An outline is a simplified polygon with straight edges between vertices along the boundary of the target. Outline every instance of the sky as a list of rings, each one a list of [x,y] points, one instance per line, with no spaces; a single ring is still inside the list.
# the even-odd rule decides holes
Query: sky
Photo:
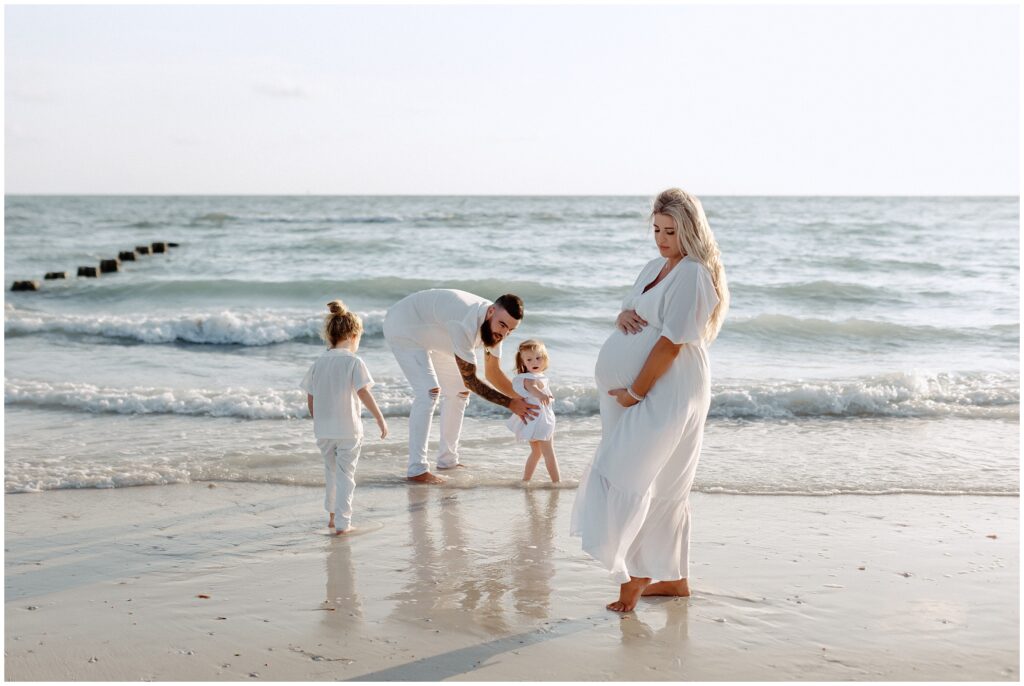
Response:
[[[653,6],[9,6],[5,8],[5,192],[9,194],[415,194],[648,195],[670,185],[709,195],[1019,195],[1020,19],[1018,6],[657,5]]]

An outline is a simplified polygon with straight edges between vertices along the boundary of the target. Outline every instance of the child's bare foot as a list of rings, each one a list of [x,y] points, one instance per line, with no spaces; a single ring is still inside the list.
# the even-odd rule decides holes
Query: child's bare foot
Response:
[[[407,477],[407,480],[412,482],[430,484],[440,484],[445,482],[444,478],[435,475],[429,472],[425,472],[419,475],[411,477]]]
[[[651,578],[645,578],[631,577],[629,582],[620,585],[620,595],[618,600],[605,606],[607,609],[618,612],[628,612],[633,611],[644,590],[651,584]]]
[[[663,596],[686,597],[690,596],[690,590],[688,586],[688,580],[684,579],[669,581],[662,581],[651,583],[642,593],[643,596]]]

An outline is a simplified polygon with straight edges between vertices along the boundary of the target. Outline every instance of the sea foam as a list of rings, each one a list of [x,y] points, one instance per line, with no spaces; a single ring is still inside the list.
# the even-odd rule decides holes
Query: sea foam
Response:
[[[856,419],[873,417],[1019,419],[1019,382],[1015,376],[990,373],[964,374],[936,374],[896,373],[843,381],[733,383],[714,387],[709,415],[712,419],[775,420],[802,418]],[[258,419],[288,419],[308,416],[303,391],[294,389],[202,388],[181,389],[154,387],[110,387],[81,383],[51,383],[30,380],[6,379],[5,402],[9,405],[46,407],[96,413],[137,414],[165,414]],[[583,384],[554,384],[555,415],[584,417],[599,414],[599,400],[596,388]],[[412,400],[403,379],[383,379],[373,391],[385,416],[408,417]],[[507,410],[474,397],[466,412],[468,416],[508,417]]]
[[[16,336],[52,333],[68,335],[88,335],[114,339],[127,339],[152,344],[182,342],[199,344],[261,346],[296,340],[318,340],[323,317],[268,311],[244,312],[221,311],[184,314],[150,315],[92,315],[56,314],[15,309],[6,309],[5,332],[7,336]],[[366,337],[382,336],[384,311],[361,312]]]

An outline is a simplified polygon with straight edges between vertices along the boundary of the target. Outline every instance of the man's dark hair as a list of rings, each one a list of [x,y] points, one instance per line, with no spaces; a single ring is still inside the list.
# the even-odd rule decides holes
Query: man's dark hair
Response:
[[[522,320],[524,315],[524,305],[522,299],[513,294],[505,294],[494,300],[494,305],[502,308],[511,316],[517,320]]]

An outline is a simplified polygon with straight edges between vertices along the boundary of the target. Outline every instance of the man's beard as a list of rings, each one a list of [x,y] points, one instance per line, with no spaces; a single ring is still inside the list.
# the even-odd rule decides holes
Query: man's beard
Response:
[[[480,336],[485,348],[492,348],[497,342],[497,341],[490,327],[490,320],[488,319],[483,322],[480,328]]]

